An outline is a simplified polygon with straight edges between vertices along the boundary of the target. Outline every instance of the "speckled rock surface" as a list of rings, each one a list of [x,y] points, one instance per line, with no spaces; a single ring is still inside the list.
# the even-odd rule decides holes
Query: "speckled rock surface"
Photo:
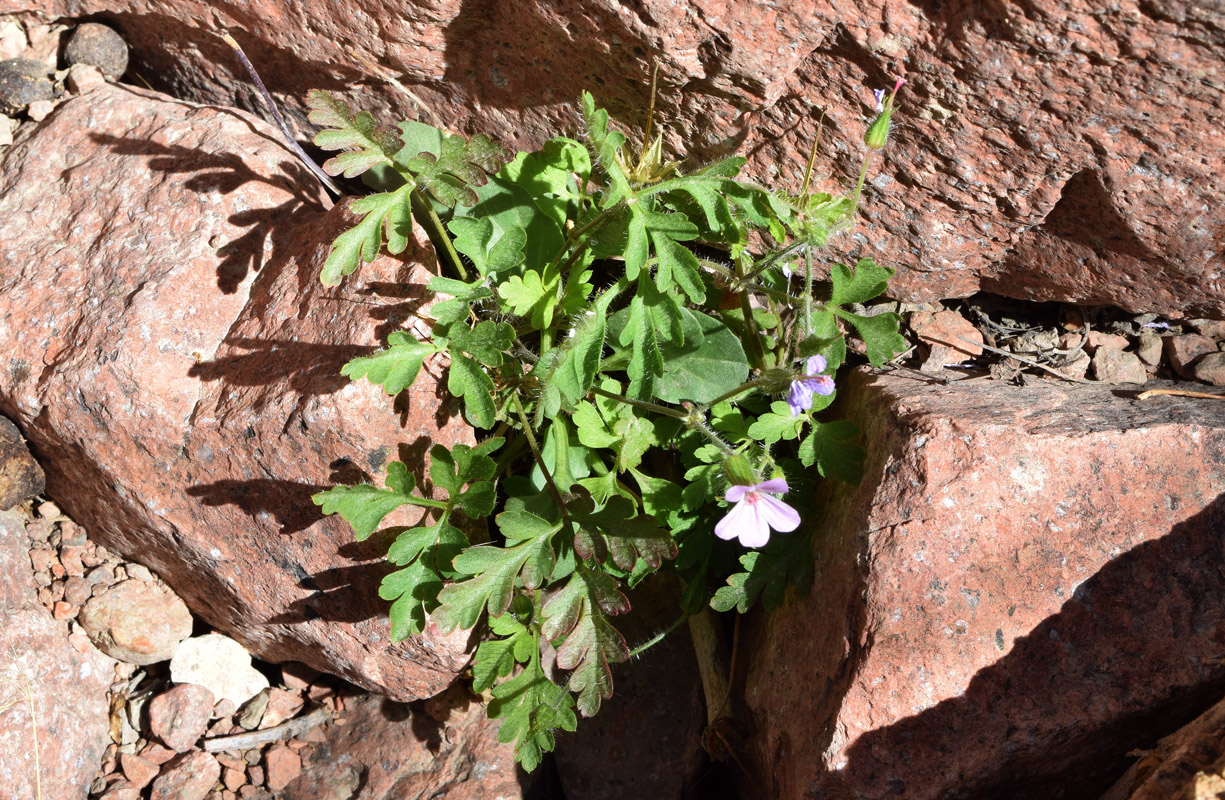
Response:
[[[54,621],[39,601],[28,554],[29,542],[22,514],[0,510],[0,668],[0,797],[36,798],[36,776],[40,777],[42,797],[66,800],[85,800],[106,745],[110,743],[106,693],[111,681],[115,662],[87,644],[83,653],[69,645],[67,624]],[[37,763],[33,743],[38,738]]]
[[[427,797],[442,800],[513,800],[524,797],[531,779],[518,773],[513,758],[513,746],[497,742],[497,721],[488,719],[484,706],[458,686],[422,704],[398,704],[373,695],[354,701],[344,715],[344,723],[328,725],[323,742],[302,752],[302,773],[284,788],[285,800],[397,800],[408,797]]]
[[[338,289],[323,289],[317,276],[330,242],[348,221],[343,206],[325,211],[318,186],[266,126],[241,113],[174,102],[152,92],[107,86],[63,104],[45,123],[25,129],[0,159],[0,262],[11,266],[0,274],[0,340],[8,343],[0,373],[0,411],[19,422],[47,470],[48,493],[102,545],[151,567],[201,617],[267,661],[296,660],[404,700],[433,695],[449,684],[466,661],[464,642],[420,638],[391,647],[384,605],[373,590],[382,576],[381,541],[357,545],[343,520],[322,517],[309,496],[336,481],[382,474],[385,462],[401,454],[414,470],[431,442],[471,441],[471,430],[436,395],[427,374],[395,410],[380,389],[338,375],[347,359],[368,351],[419,307],[414,295],[387,302],[374,296],[393,281],[419,279],[425,269],[393,258],[376,261]]]
[[[900,377],[867,378],[859,372],[841,387],[840,401],[865,432],[869,450],[864,482],[858,489],[837,488],[822,523],[813,591],[745,627],[744,651],[751,654],[746,692],[755,728],[749,743],[753,776],[769,798],[1008,797],[1098,797],[1130,762],[1125,755],[1190,720],[1225,691],[1225,666],[1219,657],[1225,636],[1225,574],[1218,568],[1225,543],[1225,414],[1209,402],[1167,396],[1141,401],[1116,388],[1039,381],[1031,387],[974,381],[942,387]]]
[[[358,50],[397,74],[457,129],[489,132],[523,148],[577,124],[572,102],[587,88],[631,126],[643,126],[652,64],[658,58],[662,91],[657,109],[670,146],[689,139],[701,160],[738,150],[751,154],[752,173],[796,189],[821,112],[827,111],[823,171],[845,185],[856,176],[874,88],[890,85],[896,72],[908,75],[896,136],[873,178],[862,232],[881,261],[901,268],[892,291],[913,300],[969,295],[980,287],[1014,297],[1117,305],[1131,310],[1225,317],[1222,209],[1216,197],[1215,167],[1225,158],[1225,105],[1218,87],[1225,60],[1219,7],[1185,0],[1124,0],[1104,6],[1091,0],[1037,0],[1021,5],[923,0],[866,0],[854,4],[646,0],[635,5],[604,0],[499,3],[374,0],[358,7],[273,0],[250,5],[189,0],[171,5],[150,0],[46,0],[38,6],[45,19],[101,13],[135,46],[134,68],[179,97],[256,108],[250,82],[222,41],[199,32],[229,28],[248,50],[271,87],[301,117],[308,88],[351,91],[373,110],[415,115],[406,100],[346,54]],[[0,10],[30,8],[24,0],[2,0]]]

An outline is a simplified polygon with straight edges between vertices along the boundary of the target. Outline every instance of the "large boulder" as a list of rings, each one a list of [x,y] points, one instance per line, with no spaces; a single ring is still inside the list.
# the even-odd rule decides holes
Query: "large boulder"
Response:
[[[256,105],[249,81],[224,43],[205,32],[228,28],[248,50],[272,89],[301,120],[302,101],[312,87],[354,92],[372,110],[417,118],[423,114],[350,54],[359,53],[391,70],[457,129],[490,133],[523,148],[577,124],[572,102],[587,88],[631,127],[645,125],[652,63],[660,64],[659,124],[671,148],[687,141],[702,160],[738,151],[751,155],[750,172],[784,189],[797,190],[821,114],[825,114],[822,172],[844,187],[854,181],[862,155],[861,137],[872,114],[871,89],[891,86],[896,73],[908,75],[893,142],[872,170],[863,229],[873,255],[901,270],[891,289],[898,297],[917,300],[966,296],[981,288],[1019,298],[1119,305],[1130,310],[1225,317],[1223,214],[1216,196],[1216,167],[1225,157],[1225,116],[1216,77],[1225,67],[1225,40],[1215,8],[1182,0],[1126,0],[1105,6],[1092,0],[1037,0],[1021,5],[900,0],[863,0],[857,3],[747,3],[736,0],[509,2],[379,0],[361,5],[277,0],[245,5],[186,0],[169,6],[153,0],[44,0],[35,6],[42,18],[104,15],[132,43],[134,71],[181,98],[220,104]],[[0,8],[30,9],[26,0],[7,0]]]
[[[310,496],[336,482],[381,475],[386,461],[401,456],[418,472],[429,444],[471,441],[471,431],[435,393],[434,379],[426,372],[395,410],[380,389],[340,377],[340,367],[418,311],[422,265],[382,258],[337,289],[322,288],[317,277],[331,241],[352,220],[341,205],[328,211],[317,183],[262,122],[240,112],[176,102],[151,92],[108,86],[65,103],[41,125],[27,127],[0,160],[0,341],[9,342],[0,376],[0,410],[20,424],[47,471],[48,493],[105,546],[152,568],[203,618],[267,661],[297,660],[402,700],[434,695],[450,682],[466,662],[463,639],[416,639],[393,646],[377,587],[384,568],[379,540],[359,546],[340,518],[322,518]],[[391,286],[399,293],[393,302],[379,299]]]
[[[1220,658],[1225,619],[1225,419],[1217,401],[1164,396],[1141,400],[1110,387],[1040,381],[1025,387],[974,381],[943,386],[904,376],[866,377],[859,372],[842,388],[840,402],[865,432],[868,455],[862,486],[827,489],[817,542],[816,576],[811,592],[746,626],[742,652],[751,653],[745,699],[754,712],[749,758],[763,795],[776,798],[1097,797],[1128,766],[1127,754],[1186,722],[1225,692],[1225,665]]]
[[[115,662],[87,643],[79,651],[70,644],[67,623],[55,621],[39,602],[29,554],[30,542],[21,513],[0,510],[0,619],[4,619],[0,635],[0,798],[41,797],[65,800],[85,800],[106,746],[110,743],[109,730],[110,714],[106,694],[112,680]]]

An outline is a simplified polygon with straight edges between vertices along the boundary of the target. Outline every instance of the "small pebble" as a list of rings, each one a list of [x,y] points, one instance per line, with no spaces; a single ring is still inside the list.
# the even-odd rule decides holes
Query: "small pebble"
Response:
[[[58,506],[53,502],[47,501],[40,504],[37,509],[38,516],[43,519],[54,519],[60,517],[62,513]]]
[[[219,780],[221,771],[220,765],[211,754],[196,750],[182,755],[167,763],[159,777],[154,781],[150,800],[202,800]]]
[[[88,544],[88,537],[84,528],[78,524],[70,520],[64,520],[60,525],[60,546],[83,547]]]
[[[1122,351],[1126,349],[1130,343],[1127,337],[1120,335],[1107,333],[1099,331],[1089,331],[1087,338],[1087,347],[1092,351],[1100,347],[1104,347],[1115,350]]]
[[[1161,361],[1163,346],[1162,339],[1158,334],[1147,330],[1140,333],[1136,354],[1144,364],[1151,367],[1157,367]]]
[[[23,26],[13,18],[9,17],[4,19],[0,26],[0,59],[9,59],[17,57],[29,46],[29,40]]]
[[[184,684],[175,687],[153,698],[148,705],[148,718],[149,730],[168,748],[180,752],[188,750],[204,735],[215,700],[212,692],[205,687],[191,684]]]
[[[84,577],[71,577],[65,582],[64,595],[65,601],[80,606],[91,597],[93,586]]]
[[[38,122],[43,121],[51,114],[55,107],[54,102],[49,100],[40,100],[30,103],[27,109],[27,114],[31,120]]]
[[[135,789],[141,789],[150,783],[157,777],[159,770],[159,765],[140,756],[132,754],[122,754],[119,758],[119,762],[124,775]]]
[[[77,64],[70,68],[66,81],[66,85],[70,92],[79,95],[86,94],[105,84],[106,80],[102,70],[95,66],[84,64]]]
[[[270,748],[265,756],[266,784],[268,788],[274,792],[278,792],[285,788],[289,783],[300,775],[302,770],[300,756],[290,748],[283,744],[279,744]]]
[[[145,582],[152,582],[154,578],[151,572],[145,566],[135,563],[127,563],[124,567],[129,578]]]
[[[54,603],[52,615],[55,620],[63,621],[74,618],[79,612],[79,606],[73,604],[69,602],[58,601]]]
[[[44,64],[30,59],[15,58],[0,61],[0,109],[8,113],[18,113],[23,111],[32,103],[52,100],[54,96],[54,84],[51,77],[52,70]]]
[[[76,29],[68,43],[64,54],[66,62],[70,66],[81,64],[93,65],[101,69],[107,78],[118,79],[126,71],[128,62],[128,46],[122,37],[110,27],[97,23],[84,23]]]

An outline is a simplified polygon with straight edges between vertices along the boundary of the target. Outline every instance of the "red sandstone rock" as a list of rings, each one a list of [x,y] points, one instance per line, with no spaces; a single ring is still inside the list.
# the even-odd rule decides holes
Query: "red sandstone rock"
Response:
[[[147,709],[150,732],[171,750],[182,752],[192,747],[205,734],[214,704],[214,694],[205,687],[192,684],[183,684],[169,689],[150,700]]]
[[[909,324],[914,333],[931,349],[921,368],[925,372],[940,372],[946,365],[960,363],[982,354],[983,335],[974,325],[959,314],[951,311],[942,311],[934,313],[916,312],[909,317]]]
[[[468,696],[453,704],[446,720],[435,720],[416,705],[402,705],[370,694],[350,701],[343,723],[327,727],[325,741],[302,753],[302,774],[284,789],[285,800],[348,800],[362,786],[362,800],[398,800],[403,797],[435,797],[441,800],[513,800],[526,796],[517,776],[512,746],[497,742],[497,722],[487,718],[484,706]],[[463,695],[467,691],[456,685],[447,692]]]
[[[277,745],[269,748],[264,757],[265,768],[267,773],[266,784],[268,788],[274,792],[279,792],[300,775],[302,770],[302,764],[299,755],[286,745]]]
[[[221,769],[220,765],[212,755],[203,751],[195,750],[181,755],[166,764],[158,778],[154,781],[149,800],[203,800],[219,779]]]
[[[109,740],[107,694],[114,662],[90,646],[83,654],[68,645],[66,625],[54,622],[39,603],[26,554],[29,546],[22,514],[0,510],[0,710],[0,797],[36,798],[34,740],[37,735],[42,797],[49,799],[84,800]]]
[[[822,169],[844,187],[853,182],[863,151],[861,138],[872,114],[870,89],[891,86],[896,72],[907,73],[893,136],[871,176],[862,228],[880,261],[900,267],[892,292],[911,301],[969,295],[980,288],[1019,298],[1117,305],[1135,311],[1175,311],[1219,317],[1225,313],[1221,220],[1215,166],[1225,160],[1224,116],[1217,88],[1192,76],[1214,74],[1224,67],[1214,7],[1178,0],[1155,4],[1130,0],[1106,6],[1089,0],[1035,0],[1023,8],[872,0],[851,4],[797,2],[766,4],[719,0],[483,4],[378,0],[356,14],[343,5],[269,0],[254,6],[187,0],[167,6],[149,0],[46,0],[36,5],[44,19],[106,12],[130,41],[158,41],[157,48],[136,48],[133,69],[200,102],[228,104],[250,95],[249,81],[223,42],[198,31],[228,28],[246,46],[272,89],[299,116],[309,87],[349,87],[370,110],[418,119],[420,112],[335,44],[349,42],[405,80],[456,130],[491,132],[513,146],[529,147],[577,124],[572,102],[584,88],[639,131],[645,122],[652,63],[661,65],[656,122],[668,148],[688,140],[704,160],[739,151],[751,154],[750,173],[796,191],[821,114],[826,111]]]
[[[90,599],[82,609],[80,620],[82,627],[99,649],[111,656],[129,663],[145,665],[167,660],[171,657],[179,643],[191,633],[193,620],[187,606],[173,593],[161,586],[134,580],[127,580],[113,586],[106,594]]]
[[[158,776],[160,765],[154,762],[137,755],[127,753],[119,754],[119,762],[124,775],[134,789],[142,789]]]
[[[345,361],[380,344],[380,337],[409,317],[416,295],[399,307],[377,303],[375,292],[393,282],[422,283],[425,269],[391,257],[375,261],[339,288],[322,288],[317,276],[332,239],[352,220],[340,206],[325,213],[318,186],[267,126],[239,112],[190,106],[145,91],[108,86],[65,102],[43,125],[28,127],[0,161],[0,263],[25,265],[0,277],[0,340],[10,343],[0,375],[0,409],[24,424],[47,466],[50,492],[107,547],[152,567],[199,615],[268,661],[297,660],[405,700],[432,695],[450,683],[466,662],[465,640],[417,639],[391,646],[384,605],[375,591],[385,568],[378,542],[358,545],[342,519],[323,519],[309,496],[334,481],[334,467],[346,464],[378,476],[401,447],[415,470],[429,442],[472,441],[456,407],[439,403],[428,374],[402,398],[403,419],[379,388],[339,376]]]
[[[1099,345],[1092,358],[1092,369],[1096,380],[1111,383],[1143,384],[1149,379],[1143,364],[1137,355],[1104,345]]]
[[[914,380],[857,373],[840,385],[840,403],[864,432],[869,455],[861,487],[827,486],[812,592],[742,627],[754,731],[747,743],[752,778],[763,796],[785,800],[804,797],[1097,797],[1129,763],[1125,754],[1191,718],[1220,694],[1220,631],[1225,630],[1225,575],[1218,568],[1225,541],[1225,416],[1209,402],[1163,396],[1144,401],[1116,397],[1110,387],[1047,382],[1021,387],[983,381],[931,387]]]
[[[1184,377],[1189,378],[1193,377],[1194,364],[1198,358],[1206,354],[1219,351],[1215,341],[1205,336],[1197,334],[1188,334],[1166,338],[1165,343],[1165,352],[1174,370]]]
[[[28,450],[16,426],[9,419],[0,418],[0,510],[6,510],[14,507],[41,494],[45,488],[43,472]]]
[[[1225,352],[1203,354],[1195,363],[1193,369],[1193,374],[1196,379],[1215,386],[1225,386]]]

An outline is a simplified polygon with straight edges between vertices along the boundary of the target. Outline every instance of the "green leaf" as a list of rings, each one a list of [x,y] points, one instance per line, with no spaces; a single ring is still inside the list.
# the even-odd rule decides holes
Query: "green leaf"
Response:
[[[488,270],[481,273],[504,271],[509,268],[494,264],[494,249],[505,235],[513,236],[515,245],[523,254],[522,263],[529,269],[542,270],[561,250],[565,244],[565,238],[559,225],[539,208],[530,194],[521,187],[499,177],[494,177],[475,191],[476,202],[459,206],[455,210],[455,217],[448,226],[458,237],[463,230],[465,237],[465,248],[460,251],[469,256],[480,271],[483,262]],[[486,220],[492,226],[485,239],[481,239],[479,244],[469,245],[468,229],[472,222],[459,222],[465,220]]]
[[[315,144],[326,151],[345,150],[349,151],[325,161],[322,169],[330,175],[343,174],[351,179],[378,164],[391,164],[395,153],[403,146],[400,136],[394,129],[376,126],[373,116],[363,111],[355,115],[348,103],[323,90],[312,90],[308,95],[307,104],[310,111],[307,117],[311,122],[324,128],[315,137]]]
[[[607,574],[583,570],[574,574],[563,588],[548,600],[542,611],[543,632],[553,643],[564,638],[557,650],[557,666],[570,671],[569,689],[578,694],[577,708],[586,717],[595,716],[602,702],[612,696],[612,681],[610,664],[625,661],[630,654],[624,639],[608,620],[606,614],[621,614],[629,609],[628,599],[618,590],[615,580]]]
[[[620,495],[610,497],[604,507],[596,510],[594,499],[580,486],[574,490],[575,499],[566,505],[579,529],[576,533],[574,543],[575,550],[582,558],[594,558],[597,563],[603,563],[607,555],[617,567],[623,570],[631,570],[639,557],[653,568],[658,568],[662,560],[674,558],[677,551],[675,542],[650,514],[638,514],[636,504]]]
[[[748,430],[749,437],[766,445],[774,444],[780,440],[793,440],[799,436],[801,426],[807,420],[806,416],[793,417],[791,412],[786,402],[773,402],[771,406],[771,411],[758,417]]]
[[[366,484],[354,486],[338,486],[312,495],[312,501],[321,507],[322,513],[326,515],[337,513],[353,528],[358,541],[363,541],[373,533],[386,516],[403,505],[411,503],[414,498],[412,492],[416,481],[401,461],[394,461],[388,466],[387,489],[382,489]]]
[[[689,341],[682,347],[667,342],[658,348],[662,365],[666,363],[667,369],[655,384],[654,396],[666,402],[677,403],[688,400],[698,403],[707,403],[748,381],[749,364],[739,340],[721,321],[699,312],[689,312],[697,319],[702,336],[696,346]],[[653,326],[640,326],[651,330]]]
[[[832,289],[829,305],[836,306],[854,303],[864,303],[885,291],[888,280],[895,273],[892,269],[877,264],[873,259],[865,258],[859,261],[853,271],[843,264],[834,264],[831,270]]]
[[[412,384],[417,376],[425,358],[439,351],[437,345],[417,341],[411,334],[403,331],[394,331],[388,337],[389,347],[369,356],[352,359],[342,367],[341,374],[355,380],[365,377],[370,383],[383,386],[388,395],[396,395]]]
[[[609,189],[600,201],[601,208],[607,209],[632,193],[628,179],[620,165],[620,150],[625,141],[625,136],[619,132],[608,130],[608,115],[605,110],[595,108],[594,99],[590,93],[584,91],[581,98],[581,107],[587,135],[599,165],[608,178]]]
[[[453,500],[465,484],[487,481],[494,475],[496,468],[494,460],[489,456],[504,443],[504,438],[496,437],[485,440],[475,447],[459,443],[449,450],[443,444],[434,445],[430,451],[430,478],[436,488],[446,491]]]
[[[862,479],[865,452],[858,442],[860,435],[858,428],[848,421],[841,420],[828,423],[816,424],[812,433],[801,442],[798,453],[801,463],[809,467],[816,465],[821,476],[835,478],[856,486]]]
[[[405,249],[412,229],[412,219],[410,205],[410,187],[406,185],[394,191],[370,195],[351,201],[349,207],[350,211],[364,216],[358,224],[341,234],[333,241],[330,252],[321,271],[321,282],[328,286],[338,285],[343,276],[353,273],[362,261],[373,261],[381,249],[385,229],[389,252],[396,255]]]
[[[572,173],[577,173],[585,179],[591,173],[591,163],[587,149],[579,142],[563,137],[557,137],[546,142],[541,151],[534,153],[520,153],[504,167],[499,175],[526,190],[534,199],[538,207],[561,228],[566,224],[569,209],[582,199]]]
[[[404,162],[404,166],[413,173],[419,185],[445,206],[474,205],[479,201],[474,187],[483,186],[488,180],[488,174],[496,173],[510,156],[506,150],[483,134],[478,134],[468,141],[457,135],[448,135],[443,138],[439,153],[421,152]]]
[[[492,639],[481,643],[478,647],[473,660],[473,690],[479,694],[494,685],[497,678],[509,675],[517,663],[530,662],[536,640],[529,629],[511,615],[507,614],[490,620],[490,628],[496,634],[505,638]]]
[[[497,739],[504,743],[514,743],[516,760],[529,772],[538,766],[544,752],[552,751],[555,744],[554,729],[574,731],[577,726],[573,698],[565,689],[552,683],[544,673],[537,657],[517,675],[495,686],[488,709],[489,717],[502,720]]]
[[[656,274],[660,288],[666,290],[674,286],[679,286],[692,303],[701,303],[705,298],[705,290],[696,256],[687,248],[671,238],[652,232],[651,237],[659,259]]]
[[[448,371],[447,389],[451,394],[464,399],[466,416],[470,424],[480,428],[491,428],[496,420],[496,409],[492,395],[494,388],[493,381],[477,363],[469,357],[452,352],[452,364]]]
[[[727,580],[727,584],[716,592],[710,603],[713,609],[723,612],[734,608],[740,613],[747,613],[760,595],[766,610],[772,610],[782,605],[788,584],[803,592],[811,584],[815,564],[810,548],[811,533],[794,532],[789,534],[775,533],[765,548],[742,554],[740,562],[745,571],[732,574]]]
[[[554,376],[556,386],[571,404],[576,403],[588,394],[600,365],[606,332],[606,323],[603,308],[584,315],[577,324],[566,347],[563,361]]]
[[[666,520],[670,513],[680,508],[682,501],[682,488],[671,481],[646,475],[636,469],[630,470],[639,487],[645,512],[659,519]],[[603,500],[596,497],[597,502],[608,502]]]
[[[448,228],[455,237],[454,242],[457,251],[469,257],[481,276],[512,270],[524,261],[523,249],[527,241],[527,233],[521,228],[514,226],[500,231],[491,219],[457,216],[448,224]]]
[[[449,348],[453,356],[457,351],[469,354],[482,364],[492,367],[502,364],[513,343],[515,336],[513,327],[508,323],[483,320],[473,328],[461,327],[457,330],[452,328]]]
[[[528,588],[536,588],[550,575],[556,558],[551,545],[552,536],[562,527],[560,522],[550,522],[527,512],[506,511],[498,515],[497,522],[508,543],[518,543],[504,548],[491,545],[471,546],[455,557],[453,564],[456,570],[472,575],[470,579],[449,585],[437,596],[441,604],[433,617],[441,632],[472,628],[486,609],[492,618],[504,614],[510,606],[517,577]]]
[[[425,627],[426,617],[438,607],[438,595],[444,584],[444,577],[455,577],[450,567],[452,559],[468,544],[465,535],[453,526],[443,523],[437,523],[431,527],[411,529],[399,535],[389,551],[389,559],[392,563],[408,565],[385,576],[380,585],[379,594],[383,600],[393,601],[389,613],[392,641],[399,641],[422,632]]]
[[[849,322],[855,327],[866,346],[869,362],[874,366],[879,367],[907,349],[908,345],[905,338],[899,333],[900,316],[892,311],[869,317],[835,309],[833,313]]]
[[[558,292],[560,284],[560,274],[550,269],[547,280],[536,270],[526,270],[522,276],[514,275],[499,286],[498,293],[504,305],[514,315],[529,318],[534,329],[541,330],[551,327],[554,313],[559,301]]]

